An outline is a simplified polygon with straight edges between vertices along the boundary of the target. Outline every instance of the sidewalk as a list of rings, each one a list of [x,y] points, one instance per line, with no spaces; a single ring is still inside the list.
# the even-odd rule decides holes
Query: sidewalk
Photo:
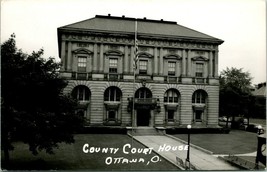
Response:
[[[182,160],[185,161],[187,154],[187,150],[168,150],[168,148],[173,147],[185,146],[186,145],[178,140],[171,138],[167,136],[133,136],[134,138],[135,139],[145,145],[145,146],[153,148],[154,151],[164,158],[171,162],[177,164],[176,156],[177,157]],[[221,159],[218,158],[210,154],[203,151],[197,149],[191,146],[190,149],[190,161],[193,166],[198,170],[240,170],[239,168],[235,167]],[[158,151],[161,150],[163,149],[166,151]]]

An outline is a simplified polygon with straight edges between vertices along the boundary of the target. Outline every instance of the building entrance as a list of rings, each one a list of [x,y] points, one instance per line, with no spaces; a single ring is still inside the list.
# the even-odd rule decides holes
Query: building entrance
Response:
[[[137,112],[137,126],[149,126],[150,116],[150,110],[148,109],[138,109]]]
[[[195,113],[195,118],[196,122],[202,122],[202,117],[203,111],[201,110],[196,110]]]

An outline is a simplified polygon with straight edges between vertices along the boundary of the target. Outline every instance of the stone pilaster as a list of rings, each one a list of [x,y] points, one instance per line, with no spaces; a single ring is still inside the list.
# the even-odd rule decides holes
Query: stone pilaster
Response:
[[[71,51],[72,53],[72,46],[71,42],[68,42],[68,50],[67,63],[67,70],[70,71],[71,69],[72,60],[71,62],[72,58],[71,60],[72,56],[71,58],[72,54]]]
[[[160,67],[159,74],[162,75],[163,75],[163,65],[164,67],[163,60],[163,50],[164,49],[160,48],[160,60],[159,64],[160,62]]]
[[[186,51],[187,50],[183,49],[182,62],[182,76],[185,76],[186,74]]]
[[[213,59],[212,57],[213,55],[211,50],[209,53],[209,77],[212,77],[213,75],[213,65],[212,67]]]
[[[103,50],[104,48],[102,43],[100,46],[100,67],[99,68],[100,72],[103,72],[103,66],[104,68],[103,63],[104,59],[104,55],[103,52],[104,54]]]
[[[218,76],[218,51],[215,51],[214,56],[214,64],[215,62],[214,66],[215,64],[214,70],[215,68],[214,73],[214,77],[217,78]]]
[[[124,60],[123,58],[124,66],[124,73],[127,73],[128,71],[128,47],[126,44],[124,48],[125,49],[124,54]]]
[[[62,66],[61,70],[65,71],[65,64],[66,66],[65,62],[66,64],[65,58],[66,46],[65,48],[66,44],[65,41],[62,41],[61,44],[61,60]]]
[[[96,71],[97,69],[97,45],[95,42],[93,52],[93,71]]]
[[[191,50],[188,50],[187,63],[188,67],[187,65],[187,76],[190,77],[191,75],[192,70],[191,67],[192,66],[191,63]]]
[[[158,74],[158,60],[157,49],[155,46],[154,51],[154,74]]]

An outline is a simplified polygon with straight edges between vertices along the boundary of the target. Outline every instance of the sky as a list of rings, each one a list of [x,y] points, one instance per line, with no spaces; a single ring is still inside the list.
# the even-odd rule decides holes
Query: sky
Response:
[[[59,61],[57,39],[57,28],[80,21],[95,17],[95,15],[102,15],[123,16],[137,18],[144,18],[158,20],[163,19],[167,21],[174,21],[179,24],[226,41],[219,47],[219,72],[231,67],[242,68],[244,72],[249,72],[253,78],[251,83],[256,84],[266,81],[266,4],[265,0],[36,0],[1,0],[1,43],[7,40],[15,32],[17,47],[23,51],[30,54],[33,51],[37,51],[42,47],[45,52],[44,57],[53,57]]]

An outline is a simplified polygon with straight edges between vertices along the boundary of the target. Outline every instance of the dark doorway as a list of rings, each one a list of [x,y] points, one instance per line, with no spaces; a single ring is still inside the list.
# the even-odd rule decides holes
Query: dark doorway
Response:
[[[196,110],[195,113],[196,117],[195,115],[196,122],[201,122],[202,120],[202,115],[203,111],[201,110]]]
[[[150,110],[148,109],[139,109],[141,110],[137,110],[137,126],[149,126],[150,114]]]

